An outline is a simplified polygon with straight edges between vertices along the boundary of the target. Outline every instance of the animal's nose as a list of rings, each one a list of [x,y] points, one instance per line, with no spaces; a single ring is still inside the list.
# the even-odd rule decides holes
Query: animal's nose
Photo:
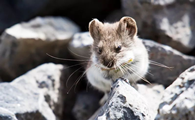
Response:
[[[109,61],[105,60],[104,62],[104,66],[108,67],[109,68],[113,67],[114,65],[114,61]]]
[[[107,66],[108,67],[110,68],[114,66],[114,62],[112,61],[113,62],[109,62]]]

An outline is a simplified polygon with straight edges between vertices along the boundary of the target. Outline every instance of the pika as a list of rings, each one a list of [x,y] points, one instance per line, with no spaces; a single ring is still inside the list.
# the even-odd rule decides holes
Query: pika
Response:
[[[112,23],[102,23],[97,19],[93,19],[89,24],[89,30],[90,34],[94,41],[92,46],[91,53],[90,61],[88,64],[86,74],[88,80],[91,85],[97,89],[105,93],[104,97],[100,100],[100,104],[103,104],[107,98],[107,94],[110,90],[112,84],[117,78],[122,77],[129,79],[131,83],[135,83],[139,80],[143,78],[146,74],[148,70],[149,66],[148,53],[145,47],[142,42],[137,36],[137,27],[136,23],[134,19],[130,17],[122,17],[118,22]]]

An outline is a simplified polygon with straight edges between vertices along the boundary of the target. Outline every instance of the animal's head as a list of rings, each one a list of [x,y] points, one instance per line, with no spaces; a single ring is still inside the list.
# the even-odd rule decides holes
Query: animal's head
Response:
[[[108,23],[103,23],[96,19],[92,20],[89,24],[89,30],[90,34],[94,40],[93,47],[92,45],[93,53],[93,61],[102,66],[100,67],[107,68],[116,68],[122,64],[126,63],[127,62],[131,59],[133,60],[134,58],[134,54],[132,50],[134,49],[134,41],[137,36],[137,28],[136,23],[134,19],[130,17],[123,17],[117,22],[112,24]]]

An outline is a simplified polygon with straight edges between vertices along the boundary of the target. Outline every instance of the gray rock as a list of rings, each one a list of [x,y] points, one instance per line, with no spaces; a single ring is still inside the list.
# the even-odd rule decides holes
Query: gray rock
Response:
[[[76,33],[73,38],[69,44],[69,50],[70,52],[75,58],[83,60],[89,59],[90,55],[90,48],[93,43],[93,41],[89,33],[90,32],[83,32],[81,33]]]
[[[17,78],[11,83],[13,85],[20,89],[20,88],[23,90],[30,90],[31,92],[36,91],[43,94],[45,100],[58,118],[61,118],[62,116],[64,101],[64,94],[67,92],[65,91],[64,90],[64,82],[63,84],[64,79],[61,78],[63,74],[66,74],[67,78],[68,76],[70,71],[68,70],[70,69],[62,70],[66,68],[65,66],[58,64],[58,65],[51,63],[47,63],[49,64],[44,64],[36,68]],[[62,72],[62,71],[65,72],[63,73]]]
[[[166,44],[182,52],[186,53],[191,51],[195,46],[195,28],[194,30],[195,23],[194,18],[195,20],[195,6],[194,8],[195,3],[194,0],[188,0],[184,1],[180,0],[148,0],[122,0],[122,8],[125,14],[135,18],[136,21],[138,25],[139,31],[139,35],[140,37],[153,39],[161,43]]]
[[[42,17],[38,17],[28,22],[17,24],[14,26],[10,28],[5,30],[1,37],[0,52],[0,75],[4,81],[9,81],[18,76],[39,65],[46,62],[50,61],[59,63],[60,62],[46,55],[46,53],[53,55],[53,56],[65,58],[69,56],[67,49],[68,42],[69,42],[73,35],[79,31],[79,29],[74,23],[69,20],[65,18],[59,17],[48,17],[40,18]]]
[[[116,120],[120,119],[127,120],[150,120],[154,119],[155,114],[153,112],[148,105],[148,103],[146,102],[144,97],[126,82],[127,80],[121,78],[117,80],[116,81],[113,85],[107,102],[105,104],[100,110],[96,117],[94,118],[90,118],[90,120],[94,119],[99,120]]]
[[[188,56],[181,53],[168,46],[164,45],[148,40],[143,40],[144,45],[145,45],[148,50],[150,58],[149,59],[156,62],[163,64],[167,66],[172,67],[171,69],[161,67],[154,65],[151,62],[149,72],[152,73],[147,75],[148,80],[152,81],[153,82],[162,84],[166,86],[170,85],[182,72],[191,66],[195,64],[195,57]]]
[[[99,102],[100,98],[98,94],[94,92],[87,92],[83,91],[77,94],[77,98],[73,109],[73,114],[76,119],[77,120],[86,120],[90,118],[93,114],[99,107]]]
[[[13,113],[8,110],[4,108],[1,108],[0,106],[0,120],[17,120],[16,116],[13,114],[15,113]]]
[[[163,85],[155,84],[150,84],[146,85],[142,84],[137,84],[137,88],[139,89],[137,89],[140,94],[144,96],[147,101],[148,105],[149,104],[151,112],[152,110],[156,116],[158,108],[159,107],[160,101],[163,95],[165,89]]]
[[[70,39],[74,34],[75,33],[79,32],[79,29],[77,25],[70,20],[66,18],[62,17],[37,17],[27,22],[23,22],[15,25],[10,28],[6,29],[1,38],[3,40],[8,40],[6,39],[13,40],[19,40],[30,39],[46,41],[65,40],[68,42],[67,39]]]
[[[160,63],[169,67],[172,67],[172,69],[169,69],[161,67],[154,65],[151,64],[149,70],[149,74],[148,72],[147,78],[149,81],[162,84],[166,86],[170,85],[184,70],[195,64],[195,57],[188,56],[183,54],[172,48],[166,45],[163,45],[150,40],[147,40],[143,39],[143,42],[147,49],[148,49],[149,55],[150,60]],[[70,42],[69,47],[72,52],[72,56],[73,54],[77,59],[84,60],[85,60],[90,57],[89,50],[90,52],[90,46],[92,45],[93,41],[93,40],[89,35],[89,33],[85,33],[80,33],[75,35],[74,39]],[[85,56],[83,57],[78,57],[80,56]]]
[[[165,92],[161,101],[161,103],[159,107],[159,114],[156,118],[156,120],[194,120],[195,118],[194,113],[195,115],[195,66],[192,66],[181,74],[165,91]]]
[[[3,83],[1,84],[0,85],[0,97],[1,95],[0,102],[0,107],[3,108],[4,108],[10,111],[15,115],[18,120],[56,120],[55,116],[52,111],[49,107],[47,103],[45,101],[43,95],[42,95],[36,91],[35,93],[36,88],[30,87],[34,89],[34,91],[29,90],[21,87],[19,89],[15,86],[7,83]],[[1,114],[0,116],[2,116]]]
[[[14,114],[18,120],[58,120],[62,119],[64,114],[65,115],[70,114],[71,112],[72,107],[69,106],[73,104],[74,104],[74,98],[77,96],[71,91],[70,95],[66,95],[66,93],[70,88],[73,84],[78,76],[75,73],[75,77],[70,77],[69,81],[65,87],[65,84],[67,79],[73,71],[67,66],[65,66],[58,64],[48,63],[40,66],[17,78],[10,83],[1,83],[0,86],[0,107],[4,108],[8,110]],[[69,107],[68,111],[64,112],[64,106],[66,110]],[[79,88],[79,85],[76,87]]]

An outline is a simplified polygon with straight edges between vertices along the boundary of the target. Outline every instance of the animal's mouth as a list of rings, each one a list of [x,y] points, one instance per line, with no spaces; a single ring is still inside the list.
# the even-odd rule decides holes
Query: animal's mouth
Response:
[[[100,67],[102,71],[106,71],[115,70],[113,71],[118,72],[120,70],[119,67],[113,68],[106,68]],[[120,66],[122,67],[133,61],[132,57],[131,59],[130,59],[126,62],[121,64]],[[97,67],[99,67],[98,65]]]

